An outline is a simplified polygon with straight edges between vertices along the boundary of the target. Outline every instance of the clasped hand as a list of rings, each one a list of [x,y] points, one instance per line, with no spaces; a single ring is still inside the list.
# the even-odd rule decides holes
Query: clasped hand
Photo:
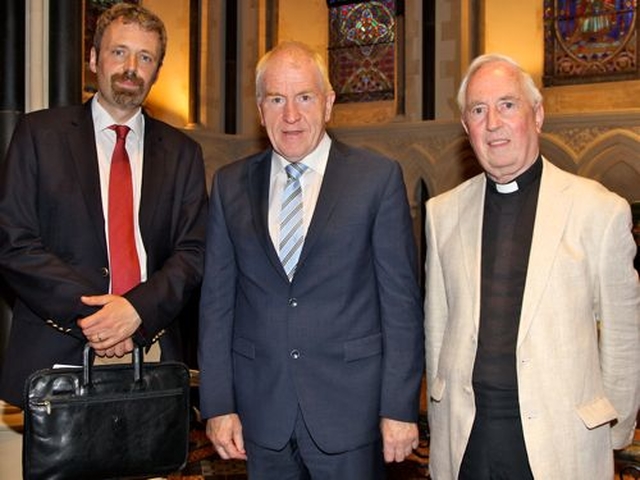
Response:
[[[91,315],[81,319],[77,322],[87,340],[98,356],[121,357],[133,350],[134,346],[132,336],[142,323],[138,313],[128,300],[122,296],[107,294],[108,295],[82,296],[81,301],[86,305],[99,307],[98,311]]]

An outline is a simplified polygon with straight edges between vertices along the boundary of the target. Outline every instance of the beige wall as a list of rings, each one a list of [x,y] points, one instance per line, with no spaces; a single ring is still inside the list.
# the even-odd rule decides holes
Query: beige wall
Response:
[[[278,41],[289,40],[294,40],[303,41],[322,54],[327,60],[328,30],[328,11],[325,0],[279,0]]]
[[[542,17],[543,13],[543,0],[538,0],[484,0],[484,16],[486,23],[482,30],[483,42],[482,49],[484,53],[494,52],[509,55],[531,73],[536,83],[540,86],[543,73],[544,50]]]
[[[164,21],[168,37],[168,44],[165,60],[158,80],[152,89],[145,106],[152,114],[177,127],[185,127],[188,119],[189,92],[189,0],[143,0],[144,6],[152,10]]]

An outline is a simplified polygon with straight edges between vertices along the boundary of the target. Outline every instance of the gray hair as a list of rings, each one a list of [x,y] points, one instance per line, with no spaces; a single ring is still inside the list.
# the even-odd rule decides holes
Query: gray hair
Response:
[[[506,63],[515,69],[519,76],[528,98],[533,106],[542,103],[542,95],[529,73],[524,70],[515,60],[505,55],[493,53],[489,53],[480,56],[474,59],[470,65],[464,78],[458,90],[457,101],[460,111],[464,113],[466,106],[466,95],[469,82],[473,75],[482,67],[488,64],[495,63]]]
[[[321,55],[307,45],[303,43],[295,41],[284,41],[262,56],[256,67],[255,76],[256,96],[258,103],[262,100],[264,93],[263,77],[270,61],[274,57],[281,54],[285,54],[297,60],[303,58],[312,60],[315,64],[325,93],[334,91],[329,79],[328,69],[325,62]]]

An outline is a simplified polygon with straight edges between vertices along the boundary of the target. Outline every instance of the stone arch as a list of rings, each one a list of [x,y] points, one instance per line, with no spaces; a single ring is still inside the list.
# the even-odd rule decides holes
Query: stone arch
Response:
[[[557,141],[554,137],[542,134],[540,138],[540,150],[544,157],[560,168],[571,173],[577,173],[578,169],[575,156],[567,146]]]
[[[630,132],[615,130],[598,137],[581,155],[578,164],[578,173],[583,176],[595,179],[611,190],[617,193],[629,201],[640,200],[640,137]]]

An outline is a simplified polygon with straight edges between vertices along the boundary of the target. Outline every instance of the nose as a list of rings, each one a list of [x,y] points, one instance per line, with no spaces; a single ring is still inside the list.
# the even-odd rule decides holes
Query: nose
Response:
[[[137,71],[137,67],[138,63],[137,57],[135,55],[129,54],[125,59],[124,63],[124,67],[125,71],[129,72],[133,71]]]
[[[495,130],[500,127],[502,123],[500,114],[497,109],[493,107],[489,107],[487,113],[487,117],[486,121],[487,129],[491,131]]]
[[[299,120],[300,117],[298,108],[294,101],[287,101],[284,107],[283,116],[284,120],[288,123],[294,123]]]

